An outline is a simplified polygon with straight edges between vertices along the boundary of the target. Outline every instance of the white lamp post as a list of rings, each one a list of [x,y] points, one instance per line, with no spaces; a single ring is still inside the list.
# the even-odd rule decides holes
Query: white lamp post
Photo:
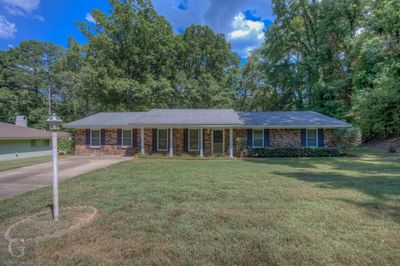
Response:
[[[57,222],[59,218],[58,192],[58,161],[57,140],[57,131],[62,121],[59,117],[53,115],[46,120],[46,122],[48,122],[50,130],[52,131],[52,151],[53,173],[53,217],[55,222]]]

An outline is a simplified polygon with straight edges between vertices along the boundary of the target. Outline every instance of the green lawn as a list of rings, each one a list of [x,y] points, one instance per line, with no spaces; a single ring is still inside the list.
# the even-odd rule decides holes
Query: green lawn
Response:
[[[271,265],[284,264],[288,265],[317,264],[400,265],[400,158],[371,156],[340,158],[279,158],[244,160],[189,160],[143,159],[126,162],[63,182],[60,186],[61,206],[88,205],[96,207],[101,214],[92,224],[59,239],[49,240],[27,248],[23,258],[13,258],[7,252],[6,242],[0,246],[0,260],[5,264],[127,264],[146,265],[150,264],[189,265],[197,264],[220,265],[242,264],[247,265],[264,264]],[[51,189],[46,188],[0,202],[0,225],[1,233],[9,225],[20,218],[46,209],[51,202]]]
[[[12,160],[2,161],[0,161],[0,171],[3,171],[21,167],[26,166],[42,163],[46,162],[51,161],[51,156],[42,156],[40,157],[24,158]]]

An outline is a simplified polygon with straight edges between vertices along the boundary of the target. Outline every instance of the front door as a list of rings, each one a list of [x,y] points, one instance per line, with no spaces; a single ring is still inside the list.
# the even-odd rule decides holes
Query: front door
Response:
[[[213,155],[221,155],[224,153],[223,140],[224,139],[223,134],[223,130],[213,130]]]

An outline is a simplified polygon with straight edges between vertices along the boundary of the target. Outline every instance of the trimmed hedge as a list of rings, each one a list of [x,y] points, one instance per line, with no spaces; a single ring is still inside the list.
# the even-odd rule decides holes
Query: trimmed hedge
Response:
[[[249,156],[252,157],[334,157],[343,156],[344,154],[340,148],[308,148],[286,147],[271,147],[269,148],[255,148],[250,151]]]

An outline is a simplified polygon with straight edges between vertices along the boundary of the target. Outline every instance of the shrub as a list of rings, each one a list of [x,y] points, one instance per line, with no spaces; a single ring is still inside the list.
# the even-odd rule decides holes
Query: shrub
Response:
[[[269,148],[257,148],[251,150],[249,156],[254,157],[336,157],[344,155],[340,148],[309,148],[287,147],[271,147]]]
[[[74,153],[74,148],[73,141],[70,140],[66,138],[59,138],[57,142],[58,150],[59,155],[63,155],[72,154]]]
[[[361,132],[359,128],[353,127],[351,128],[343,128],[337,129],[334,131],[334,135],[336,144],[337,147],[341,148],[343,152],[347,154],[351,152],[361,144]]]
[[[236,156],[241,157],[247,156],[248,154],[247,140],[244,138],[236,138],[234,148]]]

